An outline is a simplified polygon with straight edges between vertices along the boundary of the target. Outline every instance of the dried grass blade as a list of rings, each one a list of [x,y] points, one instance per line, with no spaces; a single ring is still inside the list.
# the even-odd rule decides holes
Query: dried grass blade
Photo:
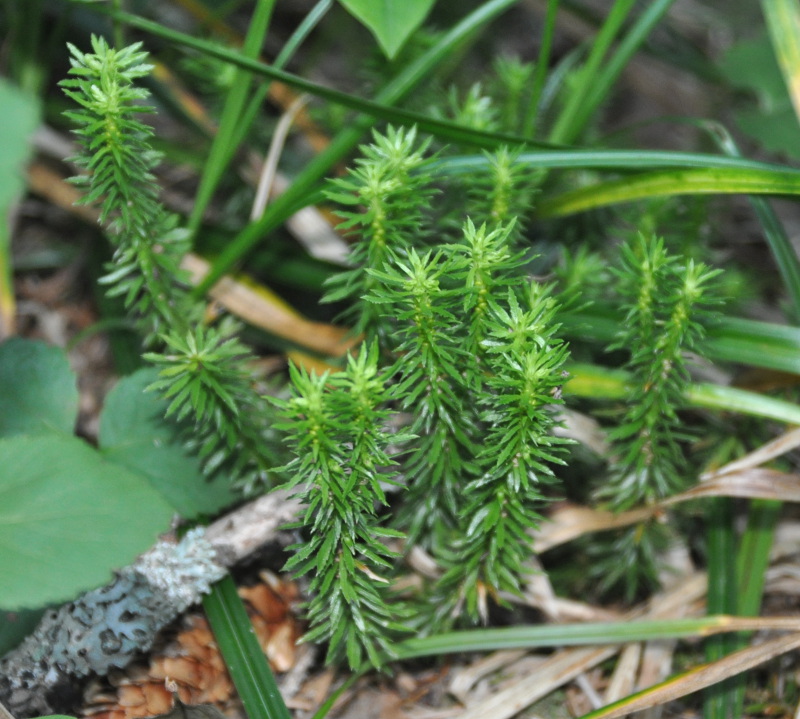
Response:
[[[655,686],[594,712],[585,715],[580,719],[613,719],[669,702],[712,685],[755,667],[775,657],[800,648],[800,632],[770,640],[760,645],[746,648],[710,664],[704,664]]]

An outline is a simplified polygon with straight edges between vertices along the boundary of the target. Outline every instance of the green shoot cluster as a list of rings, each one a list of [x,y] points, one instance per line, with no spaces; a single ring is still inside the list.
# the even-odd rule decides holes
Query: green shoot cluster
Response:
[[[307,528],[308,540],[291,548],[296,552],[285,567],[300,576],[309,575],[311,598],[306,607],[311,627],[305,641],[329,641],[328,661],[338,660],[345,654],[352,669],[359,668],[365,656],[377,667],[390,655],[391,641],[407,629],[398,622],[398,608],[390,605],[390,579],[396,555],[380,540],[403,537],[400,533],[382,526],[376,511],[387,503],[382,484],[394,484],[394,463],[388,452],[389,443],[405,440],[403,436],[392,436],[386,428],[390,395],[384,375],[377,370],[378,349],[362,350],[357,358],[350,357],[345,372],[317,376],[291,366],[292,397],[276,401],[282,420],[278,427],[284,430],[295,458],[278,470],[289,477],[285,487],[299,487],[298,493],[306,507],[298,526]]]
[[[428,549],[446,570],[443,579],[430,590],[432,613],[419,621],[432,630],[465,618],[472,622],[486,618],[488,597],[498,601],[502,592],[520,592],[530,554],[529,531],[539,525],[541,507],[547,501],[541,487],[554,479],[550,465],[562,462],[563,442],[551,435],[567,349],[556,337],[555,303],[546,290],[530,282],[524,275],[525,256],[514,250],[516,219],[477,226],[468,218],[457,239],[430,247],[429,234],[417,218],[413,228],[401,221],[395,234],[391,213],[368,206],[359,218],[347,212],[347,227],[371,227],[371,218],[381,217],[382,267],[371,260],[348,274],[370,305],[364,311],[393,332],[378,333],[396,385],[396,408],[411,417],[408,430],[415,438],[407,443],[402,469],[408,487],[397,513],[396,525],[408,535],[406,548],[419,544]],[[385,143],[408,148],[416,140],[413,131],[394,131],[365,152],[356,172],[347,177],[351,207],[364,193],[362,186],[385,161]],[[496,179],[496,192],[489,194],[505,212],[519,187],[508,179],[512,155],[503,151],[489,176]],[[418,161],[414,180],[428,188],[422,148],[413,155]],[[369,246],[376,235],[366,230],[363,242]],[[354,257],[370,258],[366,250],[355,248]],[[491,211],[481,205],[477,214]]]
[[[202,456],[208,474],[222,470],[248,492],[264,486],[268,478],[268,468],[276,463],[268,439],[266,404],[256,395],[247,365],[250,353],[236,339],[237,326],[230,321],[213,328],[202,326],[203,304],[192,301],[180,263],[188,248],[187,233],[178,226],[178,217],[167,212],[159,199],[159,187],[154,174],[160,158],[151,145],[153,130],[138,118],[153,109],[141,103],[150,95],[134,83],[151,72],[140,42],[118,51],[110,47],[102,38],[92,37],[92,53],[83,53],[71,45],[71,77],[61,83],[67,96],[81,108],[65,114],[75,123],[80,149],[73,161],[87,172],[73,181],[87,189],[82,203],[100,206],[100,220],[116,249],[103,282],[109,286],[109,295],[124,297],[126,308],[137,317],[151,344],[164,350],[146,354],[145,358],[163,367],[159,380],[151,387],[170,400],[169,414],[187,426],[188,444]]]
[[[713,279],[720,273],[694,261],[681,262],[679,258],[668,254],[661,239],[639,235],[621,247],[621,266],[614,271],[626,314],[613,348],[631,352],[626,367],[631,375],[631,401],[618,424],[609,433],[615,457],[610,475],[597,493],[615,511],[623,511],[636,505],[656,502],[686,488],[691,480],[683,445],[691,438],[677,414],[690,380],[686,356],[695,352],[704,332],[703,320],[717,301]],[[657,586],[658,556],[668,540],[665,527],[651,523],[632,528],[615,538],[607,558],[600,563],[604,586],[610,587],[621,580],[628,596],[632,597],[642,581]]]
[[[71,160],[87,172],[72,181],[87,189],[81,203],[99,205],[100,218],[115,246],[115,253],[107,274],[102,281],[110,286],[109,295],[124,297],[126,308],[143,320],[147,330],[187,328],[188,297],[177,280],[181,279],[180,262],[188,247],[185,233],[177,227],[177,218],[166,211],[158,198],[159,189],[153,173],[161,157],[151,148],[152,128],[137,119],[141,114],[153,112],[153,108],[141,104],[150,94],[133,83],[151,72],[153,66],[146,64],[147,55],[138,43],[118,51],[110,48],[102,38],[92,37],[93,54],[83,53],[70,44],[71,78],[61,82],[64,93],[82,109],[64,113],[75,125],[81,152]]]

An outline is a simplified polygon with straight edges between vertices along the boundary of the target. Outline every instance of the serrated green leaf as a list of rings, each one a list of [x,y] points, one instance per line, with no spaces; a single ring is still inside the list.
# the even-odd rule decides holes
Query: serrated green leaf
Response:
[[[77,438],[51,434],[38,437],[18,436],[0,440],[0,577],[0,605],[9,608],[32,607],[65,600],[79,592],[99,585],[111,578],[111,570],[128,564],[154,541],[157,534],[169,525],[172,509],[145,479],[107,461],[91,447]]]
[[[103,456],[110,461],[145,476],[178,513],[188,518],[203,514],[213,514],[236,500],[237,496],[222,476],[210,480],[204,476],[199,459],[188,454],[184,448],[176,425],[163,419],[168,403],[146,388],[156,380],[158,369],[146,367],[121,380],[107,397],[100,421],[99,441]]]
[[[34,435],[56,432],[72,435],[78,411],[78,395],[76,380],[63,350],[40,342],[14,337],[0,344],[0,438],[21,434]]]

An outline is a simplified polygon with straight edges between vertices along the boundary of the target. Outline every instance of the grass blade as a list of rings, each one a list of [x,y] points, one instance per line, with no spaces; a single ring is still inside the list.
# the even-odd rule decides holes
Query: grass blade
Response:
[[[795,0],[762,0],[761,4],[773,47],[797,117],[800,122],[800,7]]]
[[[782,502],[767,500],[751,500],[747,526],[742,539],[737,558],[737,614],[756,614],[760,611],[766,572],[768,568],[775,529],[781,512]],[[734,688],[731,706],[731,716],[742,716],[745,687],[741,676],[734,680]],[[733,636],[733,648],[740,649],[746,645],[748,634],[743,633]]]
[[[543,28],[541,44],[534,70],[534,76],[531,91],[527,101],[528,103],[524,113],[523,126],[523,135],[528,138],[532,138],[535,134],[539,108],[539,104],[550,64],[550,57],[556,23],[559,0],[548,0],[546,15]]]
[[[708,614],[727,613],[733,614],[737,613],[736,590],[735,541],[731,500],[727,498],[714,498],[709,501],[706,518],[708,551],[708,579],[707,610]],[[730,683],[725,681],[707,689],[703,704],[705,719],[727,719],[734,716],[731,712],[734,700]],[[719,636],[708,639],[705,644],[705,655],[708,662],[719,660],[731,652],[733,648],[732,636]]]
[[[590,96],[580,106],[576,113],[574,122],[578,129],[582,131],[610,93],[612,87],[632,57],[658,22],[669,9],[675,0],[657,0],[650,4],[635,21],[625,37],[621,42],[611,58],[603,64],[592,84]]]
[[[226,576],[212,588],[211,593],[205,596],[203,604],[217,643],[232,679],[242,701],[249,719],[291,719],[291,715],[283,700],[265,656],[257,641],[242,601],[230,576]]]
[[[520,153],[514,162],[532,168],[569,169],[585,169],[589,168],[630,170],[666,168],[695,168],[757,170],[793,173],[800,177],[800,171],[777,164],[713,154],[654,150],[616,150],[564,149],[560,150],[526,152]],[[484,155],[460,155],[430,162],[425,168],[438,175],[469,175],[483,171],[488,171],[492,161]]]
[[[703,383],[689,385],[685,397],[688,405],[692,406],[740,413],[777,420],[791,424],[800,424],[800,405],[757,393],[726,386]],[[598,399],[622,399],[629,395],[627,371],[617,369],[609,369],[599,366],[581,363],[572,363],[567,368],[571,376],[564,386],[564,392],[575,396]]]
[[[371,101],[315,83],[267,64],[246,57],[217,43],[204,40],[171,29],[136,15],[100,5],[92,5],[93,10],[107,14],[114,19],[178,45],[196,50],[262,77],[280,81],[298,90],[375,118],[382,119],[396,124],[417,125],[420,129],[447,140],[489,149],[497,148],[503,145],[515,145],[548,148],[557,147],[549,143],[530,140],[520,136],[471,129],[460,124],[393,107],[395,103],[426,77],[433,67],[447,58],[447,53],[472,36],[474,31],[519,0],[489,0],[442,37],[437,44],[401,72]]]
[[[753,668],[773,658],[794,650],[800,647],[800,633],[769,640],[763,644],[745,649],[728,656],[717,662],[702,665],[608,706],[585,715],[579,719],[614,719],[677,699]]]
[[[591,50],[584,66],[579,70],[577,82],[556,121],[548,139],[552,143],[567,144],[573,142],[583,129],[584,118],[581,109],[593,94],[593,87],[602,68],[602,63],[614,40],[635,4],[635,0],[616,0],[608,15],[607,19],[592,43]]]
[[[562,194],[539,203],[538,212],[539,217],[560,217],[600,207],[652,197],[692,194],[747,194],[800,195],[800,177],[796,171],[776,171],[725,169],[711,169],[665,171],[639,174],[629,178],[599,183]]]
[[[233,153],[234,139],[242,137],[241,120],[242,113],[252,81],[251,73],[237,67],[232,84],[224,103],[219,128],[213,142],[201,176],[199,186],[188,222],[188,228],[193,235],[199,227],[204,213]],[[275,0],[259,0],[250,23],[242,51],[243,57],[256,58],[262,48],[268,29]]]
[[[696,618],[650,620],[523,626],[455,631],[422,638],[409,639],[394,646],[396,658],[402,660],[427,656],[476,651],[494,651],[502,649],[528,648],[558,646],[574,646],[628,643],[654,640],[712,636],[721,633],[771,628],[800,631],[800,617],[770,618],[749,618],[720,615]],[[791,634],[792,637],[800,638],[800,634]]]

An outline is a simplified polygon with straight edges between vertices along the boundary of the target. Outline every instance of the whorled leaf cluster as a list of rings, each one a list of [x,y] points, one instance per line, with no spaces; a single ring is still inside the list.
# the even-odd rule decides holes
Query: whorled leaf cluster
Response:
[[[669,254],[661,238],[639,234],[621,246],[621,264],[613,270],[625,315],[612,350],[623,350],[630,353],[626,368],[630,373],[631,399],[615,426],[609,432],[614,456],[610,474],[596,494],[614,510],[623,511],[637,505],[653,503],[685,489],[692,482],[684,447],[692,439],[679,415],[690,380],[688,357],[697,352],[712,306],[719,302],[715,280],[720,271],[709,269],[706,265]],[[658,554],[667,543],[666,528],[653,523],[634,527],[615,538],[608,554],[598,565],[605,587],[621,581],[631,597],[641,583],[657,584]]]
[[[153,386],[171,401],[169,413],[185,423],[190,445],[200,453],[209,474],[224,468],[231,479],[250,492],[266,484],[268,467],[276,463],[267,436],[267,404],[258,398],[247,364],[250,352],[238,342],[236,323],[224,322],[215,327],[203,326],[204,304],[193,301],[187,287],[188,277],[179,267],[189,246],[187,233],[178,226],[178,217],[166,211],[159,198],[159,186],[154,173],[161,157],[152,148],[153,129],[139,119],[153,108],[143,104],[150,94],[135,84],[152,70],[140,42],[117,51],[100,38],[92,37],[92,53],[84,53],[71,45],[71,76],[61,83],[67,96],[80,107],[65,114],[77,127],[79,151],[73,161],[86,172],[73,180],[87,191],[81,202],[100,207],[100,220],[116,250],[103,281],[111,296],[124,296],[126,309],[137,318],[153,350],[145,358],[163,367],[160,378]]]
[[[377,369],[377,345],[362,351],[357,358],[350,357],[345,372],[317,375],[291,367],[292,395],[288,400],[275,399],[281,415],[279,426],[285,433],[295,458],[277,470],[289,478],[285,486],[296,489],[306,508],[296,527],[304,527],[308,538],[290,548],[295,552],[285,567],[300,576],[309,576],[311,597],[306,606],[311,628],[304,638],[308,641],[328,641],[328,661],[346,656],[351,667],[357,669],[365,658],[378,667],[391,655],[391,641],[408,630],[399,621],[402,612],[396,602],[392,604],[390,579],[397,554],[386,547],[384,540],[403,536],[385,526],[378,513],[388,502],[382,485],[394,483],[395,463],[388,453],[389,444],[405,438],[391,435],[387,429],[389,391],[385,374]]]

